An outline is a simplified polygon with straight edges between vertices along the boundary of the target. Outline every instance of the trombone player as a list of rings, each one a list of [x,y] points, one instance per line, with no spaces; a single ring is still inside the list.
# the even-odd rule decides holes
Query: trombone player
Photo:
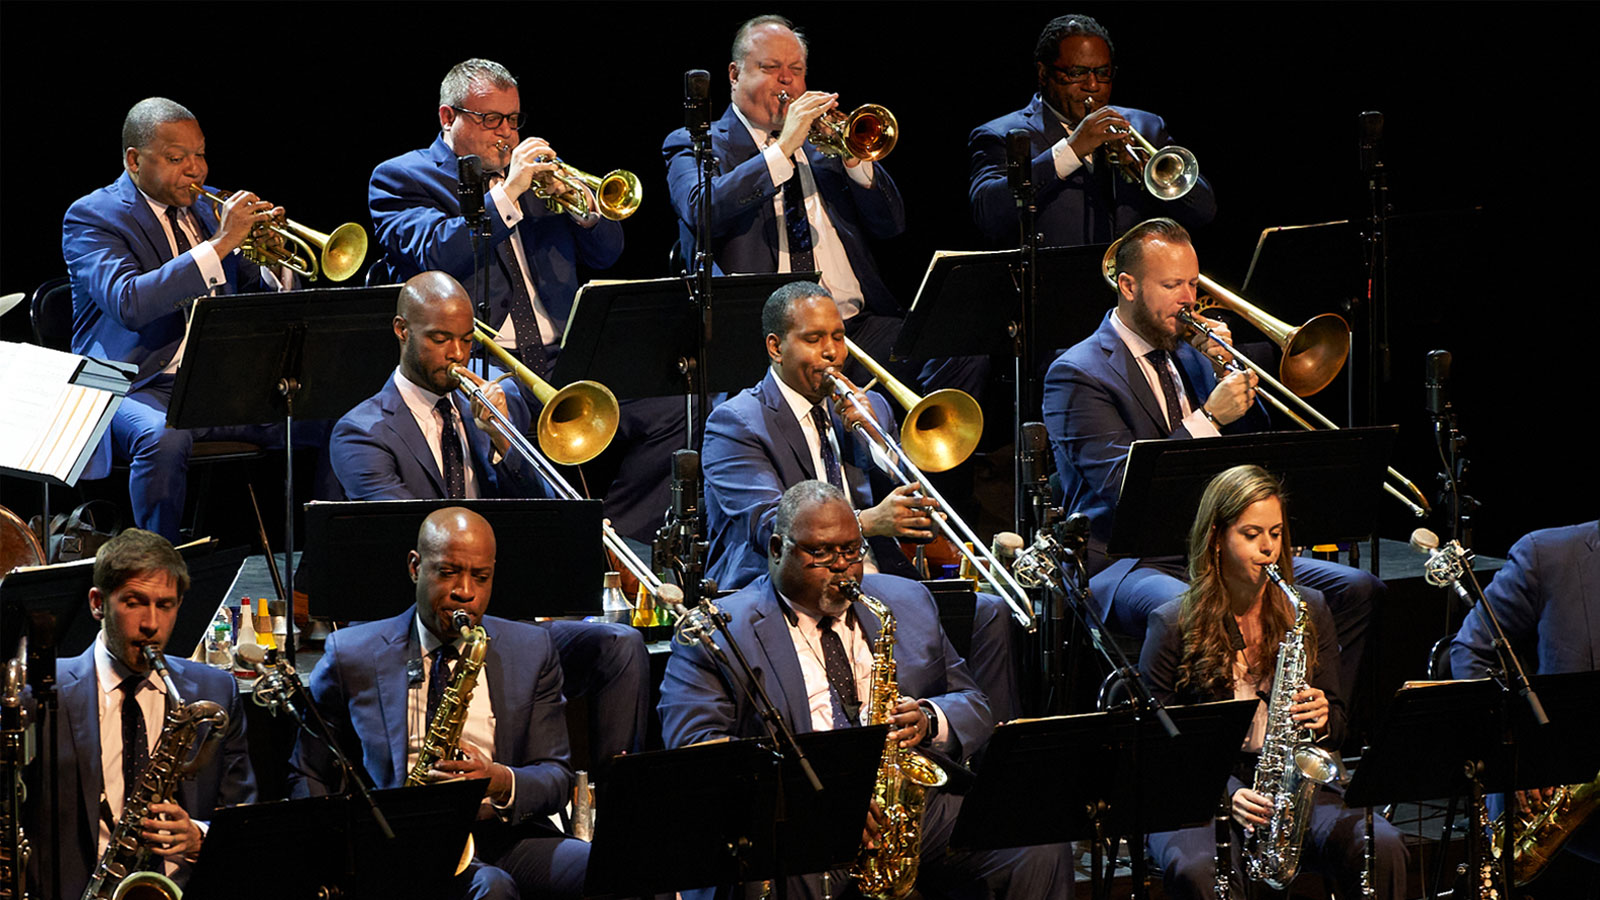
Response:
[[[1050,21],[1035,44],[1035,63],[1038,92],[1026,107],[980,126],[968,137],[971,162],[969,197],[976,224],[987,240],[997,245],[1014,246],[1019,236],[1018,212],[1007,178],[1006,135],[1015,128],[1027,131],[1037,207],[1036,225],[1045,246],[1108,243],[1131,224],[1158,215],[1169,216],[1192,228],[1208,224],[1217,212],[1210,184],[1201,175],[1184,197],[1168,202],[1150,195],[1141,184],[1126,184],[1108,162],[1106,150],[1122,153],[1131,126],[1158,148],[1172,144],[1163,118],[1146,111],[1108,106],[1117,69],[1110,33],[1092,17],[1068,14]]]
[[[175,376],[183,356],[187,318],[194,298],[292,287],[289,279],[241,258],[237,251],[247,238],[272,246],[282,238],[263,228],[285,211],[247,191],[237,191],[217,207],[196,200],[209,172],[205,137],[192,111],[167,98],[153,97],[137,102],[126,115],[122,128],[123,172],[114,182],[79,199],[66,211],[61,243],[70,278],[74,327],[71,348],[76,353],[131,363],[138,367],[129,392],[82,477],[104,478],[113,460],[130,463],[130,492],[136,525],[176,542],[186,494],[186,472],[192,443],[197,440],[232,440],[281,445],[282,426],[247,426],[190,430],[168,429],[165,420]],[[311,446],[325,442],[325,429],[305,428],[295,432]]]

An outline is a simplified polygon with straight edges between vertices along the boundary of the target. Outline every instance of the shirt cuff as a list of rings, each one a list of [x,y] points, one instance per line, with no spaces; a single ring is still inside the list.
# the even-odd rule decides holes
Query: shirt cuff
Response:
[[[1065,179],[1083,165],[1082,161],[1069,145],[1066,138],[1062,138],[1053,145],[1051,149],[1055,170],[1059,179]]]
[[[769,174],[775,186],[780,186],[787,182],[795,173],[795,165],[791,159],[784,154],[780,146],[776,144],[771,144],[763,150],[762,154],[767,166]]]
[[[507,766],[512,775],[511,786],[507,799],[504,804],[497,803],[490,798],[487,798],[491,806],[501,818],[508,818],[508,813],[514,808],[516,785],[515,772],[510,770]]]
[[[858,185],[867,189],[872,188],[874,180],[874,170],[872,161],[865,161],[854,167],[845,166],[845,171],[848,177]]]
[[[223,269],[221,261],[212,244],[208,241],[201,241],[189,250],[192,259],[199,269],[208,289],[214,290],[222,286],[226,279],[226,274]]]
[[[514,227],[522,220],[523,215],[519,205],[507,198],[502,182],[493,186],[488,193],[504,225],[508,228]]]
[[[1212,422],[1200,409],[1196,409],[1183,419],[1182,423],[1191,437],[1196,438],[1215,437],[1220,436],[1220,432]]]

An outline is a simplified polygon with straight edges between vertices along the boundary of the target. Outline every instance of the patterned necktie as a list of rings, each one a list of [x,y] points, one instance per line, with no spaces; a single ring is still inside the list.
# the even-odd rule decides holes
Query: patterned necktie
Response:
[[[786,231],[791,273],[813,272],[815,265],[812,250],[813,246],[811,228],[805,210],[803,186],[799,169],[801,164],[792,160],[794,171],[791,177],[783,186],[784,225]]]
[[[165,214],[172,230],[177,250],[176,255],[180,256],[184,253],[191,250],[192,246],[185,232],[181,226],[178,207],[170,205],[166,208]]]
[[[544,348],[545,341],[533,308],[533,303],[520,267],[516,258],[513,242],[521,239],[519,233],[515,229],[511,236],[499,245],[498,251],[511,284],[512,294],[509,306],[509,314],[516,337],[517,346],[514,355],[525,365],[542,378],[546,377],[546,356]]]
[[[137,700],[137,695],[148,679],[143,675],[134,675],[123,680],[118,687],[124,694],[121,707],[123,750],[123,799],[133,794],[148,761],[148,744],[146,726],[143,712]]]
[[[431,653],[432,663],[429,678],[426,717],[426,721],[430,728],[451,678],[452,661],[459,655],[453,644],[443,644]]]
[[[1155,349],[1145,355],[1155,368],[1159,378],[1166,404],[1169,433],[1174,432],[1180,427],[1182,420],[1182,413],[1179,399],[1178,388],[1169,363],[1170,356],[1166,350]]]
[[[825,671],[829,685],[833,708],[833,724],[835,728],[852,727],[858,723],[861,705],[858,696],[852,667],[844,649],[841,638],[833,629],[834,617],[825,616],[817,621]]]
[[[456,427],[456,412],[449,396],[440,399],[434,407],[444,421],[440,439],[442,473],[448,499],[460,499],[465,497],[465,472],[462,449]]]
[[[840,464],[829,436],[831,430],[827,414],[820,403],[811,408],[811,419],[817,431],[820,444],[820,454],[824,471],[820,473],[827,482],[843,490],[844,486]]]

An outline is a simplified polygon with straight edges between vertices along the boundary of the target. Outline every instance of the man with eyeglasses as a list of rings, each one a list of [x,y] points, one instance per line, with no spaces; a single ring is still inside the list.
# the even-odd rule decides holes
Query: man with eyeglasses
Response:
[[[889,575],[863,573],[863,536],[849,502],[837,486],[810,479],[790,487],[782,496],[765,550],[766,574],[718,606],[731,617],[727,628],[755,671],[764,673],[763,686],[786,723],[798,734],[860,725],[869,706],[873,650],[882,626],[874,614],[843,595],[840,585],[851,580],[891,609],[895,624],[898,698],[890,716],[891,734],[901,745],[938,760],[964,760],[981,749],[995,723],[986,700],[942,630],[932,596],[918,583]],[[986,852],[959,852],[948,849],[949,832],[962,801],[937,788],[930,792],[922,823],[920,885],[944,892],[963,886],[987,886],[996,896],[1018,898],[1067,897],[1073,883],[1065,844]],[[735,684],[742,674],[722,671],[702,647],[677,644],[667,664],[659,707],[667,747],[680,747],[715,739],[765,736],[761,715],[749,702],[749,692]],[[840,896],[850,884],[843,871],[790,879],[789,897],[826,897],[824,881]],[[876,810],[868,813],[863,842],[876,838],[881,821]]]
[[[1016,128],[1027,131],[1037,210],[1036,227],[1048,247],[1110,242],[1129,227],[1153,216],[1168,216],[1191,228],[1209,223],[1217,212],[1212,188],[1202,175],[1186,196],[1170,202],[1155,198],[1139,183],[1128,183],[1108,159],[1109,152],[1122,153],[1130,125],[1158,148],[1173,144],[1163,118],[1143,110],[1108,106],[1117,72],[1110,33],[1093,18],[1068,14],[1052,20],[1041,34],[1034,49],[1038,92],[1026,107],[980,126],[968,137],[971,160],[969,198],[976,224],[986,239],[1000,246],[1015,246],[1019,239],[1019,215],[1007,174],[1007,133]]]

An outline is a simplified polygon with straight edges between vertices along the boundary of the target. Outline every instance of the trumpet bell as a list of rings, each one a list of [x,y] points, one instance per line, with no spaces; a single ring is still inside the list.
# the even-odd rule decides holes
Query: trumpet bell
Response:
[[[973,453],[982,435],[984,422],[981,406],[969,395],[957,389],[941,389],[925,396],[907,411],[900,433],[901,443],[907,457],[919,468],[927,472],[943,472],[957,466]]]
[[[554,462],[564,465],[577,465],[593,459],[606,449],[613,438],[619,423],[619,404],[613,393],[603,385],[592,381],[577,381],[559,390],[546,400],[538,418],[536,436],[540,449]]]
[[[1159,199],[1174,200],[1181,198],[1191,191],[1198,180],[1199,170],[1197,161],[1193,154],[1183,147],[1171,146],[1160,149],[1144,167],[1144,186],[1148,192]]]
[[[609,220],[618,221],[628,218],[637,210],[642,199],[642,187],[636,175],[630,171],[618,169],[608,173],[600,182],[595,192],[601,215]]]
[[[347,280],[361,268],[368,250],[368,235],[362,227],[355,223],[345,223],[337,228],[322,244],[321,257],[322,272],[330,281],[339,282]]]
[[[820,118],[814,123],[810,137],[821,153],[833,156],[852,157],[865,161],[875,161],[886,157],[897,143],[898,133],[897,120],[887,108],[877,104],[864,104],[847,115],[837,109]]]

